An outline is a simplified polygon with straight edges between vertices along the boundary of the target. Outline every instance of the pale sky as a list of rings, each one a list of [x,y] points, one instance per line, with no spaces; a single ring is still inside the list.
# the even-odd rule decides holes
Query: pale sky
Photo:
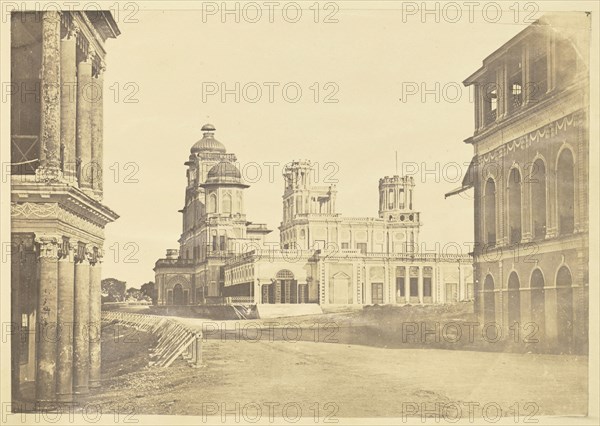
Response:
[[[461,81],[478,68],[485,57],[525,27],[525,10],[515,24],[513,11],[505,10],[499,23],[486,22],[480,11],[475,11],[475,22],[469,22],[468,10],[457,23],[435,22],[435,16],[404,16],[396,3],[369,3],[369,9],[356,2],[338,2],[340,9],[335,15],[339,23],[323,23],[325,10],[315,24],[313,11],[305,9],[299,23],[286,22],[278,9],[271,24],[266,9],[258,23],[235,22],[233,15],[223,24],[219,13],[203,21],[201,11],[181,10],[138,11],[132,16],[138,23],[124,22],[125,12],[118,18],[122,36],[107,43],[108,52],[105,79],[105,203],[122,217],[107,227],[103,278],[116,277],[135,287],[154,279],[153,264],[169,248],[178,248],[185,186],[185,165],[191,146],[202,137],[201,125],[212,122],[217,129],[215,137],[237,156],[242,166],[252,163],[263,165],[263,176],[245,192],[246,213],[249,221],[267,224],[273,231],[271,239],[277,241],[282,212],[281,197],[283,192],[282,165],[292,160],[307,159],[319,163],[323,177],[335,169],[338,189],[337,211],[347,216],[377,216],[379,177],[395,174],[395,151],[400,163],[417,163],[415,208],[422,212],[421,242],[432,251],[436,244],[472,242],[473,238],[472,192],[444,200],[444,193],[460,185],[454,164],[459,164],[465,173],[473,148],[462,141],[473,134],[473,102]],[[263,87],[262,96],[255,104],[242,98],[238,104],[230,94],[223,103],[219,94],[203,99],[203,83],[224,83],[231,89],[248,84],[247,99],[256,97],[255,85]],[[437,81],[441,92],[439,102],[432,93],[422,102],[420,93],[401,101],[403,85],[414,83],[434,91]],[[303,92],[297,104],[284,100],[281,87],[287,83],[299,85]],[[267,162],[277,162],[275,178],[269,182]],[[336,88],[338,103],[325,103],[322,99]],[[279,83],[270,104],[267,82]],[[439,171],[422,177],[422,168]],[[254,178],[255,167],[246,166],[246,171]],[[312,99],[318,86],[320,101]],[[138,103],[124,102],[127,95]],[[459,99],[454,88],[462,87]],[[138,182],[126,182],[127,175]],[[249,20],[255,12],[247,9]],[[295,96],[293,86],[287,96]]]

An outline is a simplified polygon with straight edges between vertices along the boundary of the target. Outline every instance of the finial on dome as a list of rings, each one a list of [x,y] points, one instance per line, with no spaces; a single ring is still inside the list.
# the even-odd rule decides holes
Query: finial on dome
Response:
[[[192,155],[201,151],[208,151],[225,153],[226,150],[223,144],[222,144],[214,138],[214,133],[216,129],[214,125],[206,123],[202,126],[201,130],[203,133],[202,139],[197,142],[193,145],[191,149]]]

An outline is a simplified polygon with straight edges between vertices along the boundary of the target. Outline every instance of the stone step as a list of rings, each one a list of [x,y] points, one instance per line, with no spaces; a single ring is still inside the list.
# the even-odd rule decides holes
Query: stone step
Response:
[[[320,305],[315,303],[306,303],[304,304],[257,304],[258,317],[262,319],[269,318],[277,318],[294,316],[323,314],[323,312]]]

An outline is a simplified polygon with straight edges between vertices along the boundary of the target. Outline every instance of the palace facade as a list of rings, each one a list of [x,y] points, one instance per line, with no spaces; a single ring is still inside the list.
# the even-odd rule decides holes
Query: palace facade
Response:
[[[564,13],[544,16],[484,59],[482,67],[466,79],[464,85],[475,87],[475,132],[465,142],[474,146],[474,157],[462,187],[453,193],[474,187],[475,231],[475,258],[476,307],[482,321],[500,323],[507,329],[515,323],[534,323],[542,344],[557,347],[563,351],[586,350],[588,329],[589,197],[589,51],[590,17],[583,13]]]
[[[279,228],[280,244],[270,244],[263,239],[269,231],[265,225],[247,222],[244,212],[244,191],[248,186],[243,183],[233,154],[226,154],[225,147],[213,138],[214,127],[206,124],[204,137],[192,147],[187,174],[186,204],[183,210],[183,231],[180,241],[180,248],[167,250],[167,257],[157,261],[155,268],[158,305],[181,305],[203,303],[287,304],[350,305],[424,303],[448,303],[473,299],[472,258],[466,255],[419,254],[420,213],[415,209],[413,197],[415,185],[412,177],[391,176],[379,180],[379,217],[345,217],[336,211],[336,185],[319,185],[313,165],[307,161],[294,161],[286,166],[284,172],[283,219]]]
[[[117,37],[120,33],[111,13],[102,11],[76,12],[12,12],[11,21],[11,317],[12,401],[34,401],[40,407],[73,400],[75,395],[83,394],[100,385],[100,341],[101,265],[105,226],[119,217],[102,202],[103,103],[102,92],[106,39]]]

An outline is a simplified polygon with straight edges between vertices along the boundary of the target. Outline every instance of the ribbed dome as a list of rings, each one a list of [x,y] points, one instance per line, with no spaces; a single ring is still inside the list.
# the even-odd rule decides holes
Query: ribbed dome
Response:
[[[194,144],[191,149],[191,153],[195,154],[199,152],[214,152],[225,153],[226,149],[224,145],[220,142],[214,138],[214,131],[216,130],[214,126],[210,124],[205,124],[202,128],[203,134],[203,138]]]
[[[241,174],[237,167],[233,164],[227,161],[222,161],[213,166],[208,172],[207,177],[206,183],[241,183]]]

